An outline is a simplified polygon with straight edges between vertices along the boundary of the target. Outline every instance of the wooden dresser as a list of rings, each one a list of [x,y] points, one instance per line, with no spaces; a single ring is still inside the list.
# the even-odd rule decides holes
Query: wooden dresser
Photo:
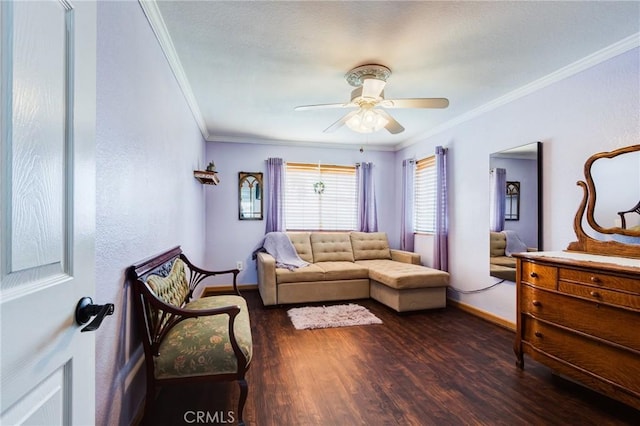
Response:
[[[640,410],[640,259],[634,259],[574,252],[517,253],[517,333],[514,345],[518,366],[524,369],[524,354],[549,367],[556,372],[584,384],[593,389],[636,408]]]

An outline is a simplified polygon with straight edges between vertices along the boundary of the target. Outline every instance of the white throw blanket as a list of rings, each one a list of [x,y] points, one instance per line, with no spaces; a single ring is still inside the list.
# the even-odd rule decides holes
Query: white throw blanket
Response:
[[[514,253],[526,252],[527,248],[526,244],[521,240],[515,231],[507,230],[503,231],[506,237],[505,255],[510,256]]]
[[[301,267],[307,266],[309,263],[301,259],[298,255],[288,236],[283,232],[271,232],[266,234],[263,240],[256,251],[264,250],[269,254],[274,257],[276,263],[276,267],[281,268],[285,268],[291,270]]]

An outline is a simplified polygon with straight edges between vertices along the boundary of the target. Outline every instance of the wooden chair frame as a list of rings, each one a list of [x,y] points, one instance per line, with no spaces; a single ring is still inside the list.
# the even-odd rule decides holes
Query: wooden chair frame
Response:
[[[238,424],[243,425],[243,411],[248,393],[248,387],[245,377],[249,364],[236,339],[234,328],[235,320],[240,311],[240,307],[235,305],[199,310],[184,309],[184,305],[192,300],[194,289],[208,277],[225,274],[233,274],[233,290],[236,295],[241,296],[237,286],[238,268],[220,271],[208,271],[193,265],[178,246],[135,264],[128,269],[128,278],[133,287],[134,303],[137,321],[140,329],[145,356],[147,390],[145,404],[145,418],[148,422],[151,416],[157,388],[164,385],[194,382],[221,381],[237,381],[240,388],[240,394],[238,406]],[[160,346],[169,331],[184,319],[212,315],[229,315],[228,330],[230,342],[237,361],[237,372],[229,374],[191,376],[167,379],[156,379],[154,357],[158,356]],[[180,307],[169,304],[157,297],[146,282],[147,276],[156,273],[159,269],[178,258],[185,262],[189,270],[189,292]]]

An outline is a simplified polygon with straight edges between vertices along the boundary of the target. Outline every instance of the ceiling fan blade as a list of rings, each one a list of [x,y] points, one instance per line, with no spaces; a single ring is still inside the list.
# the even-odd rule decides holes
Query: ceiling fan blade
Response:
[[[350,112],[335,122],[323,131],[323,132],[328,133],[334,132],[335,131],[341,127],[353,116],[358,113],[358,109]]]
[[[335,103],[333,104],[326,104],[308,105],[298,106],[293,109],[296,111],[315,110],[322,109],[345,108],[350,107],[354,107],[358,106],[351,103]]]
[[[449,100],[445,98],[409,98],[407,99],[391,99],[383,101],[380,105],[386,108],[447,108],[449,104]]]
[[[385,126],[386,130],[393,134],[397,134],[402,132],[406,129],[389,114],[385,111],[381,109],[375,109],[375,111],[385,118],[389,122]]]
[[[386,84],[386,81],[374,78],[367,78],[363,80],[362,89],[362,97],[376,99],[380,96]]]

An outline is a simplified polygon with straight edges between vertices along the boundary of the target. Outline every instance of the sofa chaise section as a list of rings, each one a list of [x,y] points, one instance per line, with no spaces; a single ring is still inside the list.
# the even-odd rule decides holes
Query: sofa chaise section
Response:
[[[417,265],[389,260],[380,259],[378,260],[365,260],[355,262],[367,267],[369,271],[370,283],[370,297],[400,312],[446,307],[446,290],[449,279],[449,274],[442,271]]]
[[[370,297],[387,306],[399,312],[436,308],[446,307],[446,291],[449,281],[449,273],[420,265],[420,256],[415,253],[389,249],[386,233],[372,233],[352,232],[350,236],[354,252],[355,263],[364,266],[368,269],[370,282]]]

